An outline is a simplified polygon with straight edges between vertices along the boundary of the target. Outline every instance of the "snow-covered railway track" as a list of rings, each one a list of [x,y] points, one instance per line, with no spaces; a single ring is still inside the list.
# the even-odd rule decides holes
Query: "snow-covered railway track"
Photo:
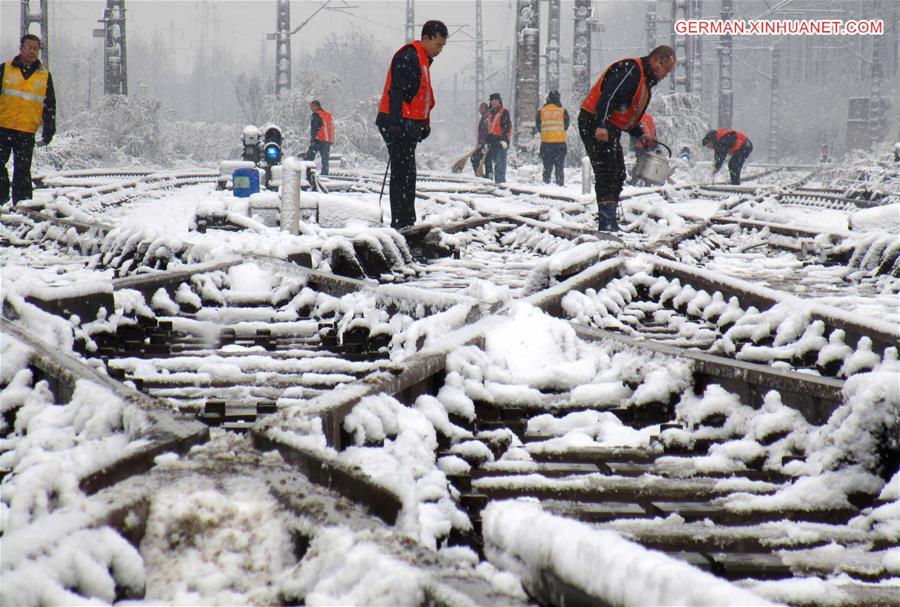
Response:
[[[828,377],[844,377],[871,369],[882,363],[887,351],[900,343],[900,336],[894,324],[875,320],[861,321],[853,314],[799,299],[794,295],[728,276],[659,258],[648,258],[646,269],[626,271],[623,263],[618,274],[602,273],[595,282],[583,282],[562,296],[559,303],[561,315],[583,325],[618,331],[627,336],[703,351],[744,361],[775,365],[791,371],[806,370]]]
[[[54,203],[58,210],[60,197],[86,214],[101,212],[106,208],[124,205],[153,193],[170,189],[204,183],[216,183],[218,171],[206,169],[181,170],[149,171],[143,170],[125,171],[71,171],[57,175],[45,176],[39,180],[39,188],[35,192],[35,198]]]
[[[465,318],[472,302],[463,298],[424,294],[419,302],[415,290],[387,286],[379,292],[377,285],[334,275],[323,275],[276,259],[252,258],[193,268],[115,280],[112,293],[83,293],[67,298],[50,294],[30,301],[59,313],[99,319],[83,323],[76,331],[75,352],[101,363],[111,377],[131,383],[148,394],[170,403],[175,411],[192,412],[208,423],[235,428],[249,426],[259,415],[272,413],[280,406],[314,398],[340,385],[373,375],[391,374],[390,345],[403,346],[403,326],[415,325],[415,321],[459,304],[460,310],[449,314]],[[275,291],[263,297],[241,292],[240,281],[253,281],[253,274],[278,277]],[[381,305],[363,314],[354,312],[381,301]],[[414,298],[404,304],[404,296]]]
[[[36,595],[35,603],[65,604],[84,596],[110,603],[125,600],[185,602],[198,580],[197,566],[217,566],[228,572],[220,582],[223,597],[249,593],[268,604],[303,601],[307,590],[289,581],[297,578],[303,557],[335,542],[362,543],[365,552],[357,558],[413,572],[425,600],[442,603],[526,605],[525,597],[477,572],[473,565],[408,542],[394,528],[403,505],[397,496],[347,463],[300,445],[274,444],[259,436],[254,442],[229,433],[211,434],[204,424],[174,412],[167,404],[106,376],[79,359],[63,353],[4,318],[0,322],[6,353],[26,361],[14,384],[21,393],[27,383],[24,373],[39,373],[55,392],[35,394],[27,403],[22,395],[4,400],[4,437],[26,451],[31,437],[18,423],[17,414],[30,415],[39,404],[77,415],[88,427],[77,431],[77,444],[60,441],[39,448],[44,456],[3,470],[7,481],[30,482],[29,490],[16,492],[4,532],[4,593]],[[41,576],[39,588],[21,588],[16,573]],[[74,572],[65,572],[57,560],[64,553],[80,563]],[[34,475],[51,476],[59,486],[43,486]],[[243,532],[255,536],[249,544],[234,541]],[[28,502],[32,498],[45,505],[33,509]],[[15,437],[7,436],[11,427],[19,427]],[[354,559],[353,548],[343,554]]]
[[[735,248],[737,264],[757,243],[727,238],[735,224],[690,222],[655,238],[637,231],[611,240],[536,203],[534,211],[502,217],[474,211],[458,224],[422,225],[403,232],[410,250],[388,263],[374,230],[346,238],[328,265],[363,281],[313,271],[259,254],[195,265],[175,250],[171,272],[153,271],[138,235],[127,235],[95,260],[123,277],[104,287],[79,286],[4,300],[4,434],[16,452],[4,461],[4,494],[13,497],[6,537],[36,537],[38,529],[53,529],[53,537],[4,559],[4,579],[24,579],[33,559],[51,580],[44,603],[70,592],[106,600],[187,601],[198,563],[231,573],[206,582],[227,588],[231,602],[297,603],[309,600],[310,584],[358,561],[357,547],[366,547],[365,569],[404,568],[425,602],[490,604],[623,602],[594,583],[600,570],[613,588],[660,588],[657,602],[693,587],[727,605],[758,601],[731,582],[782,603],[858,605],[890,602],[900,579],[890,560],[900,551],[894,515],[899,497],[891,485],[900,460],[897,401],[882,387],[897,377],[896,327],[828,309],[795,296],[711,269],[709,250]],[[100,573],[61,575],[42,553],[82,545],[113,547],[101,554],[79,556]],[[96,386],[153,403],[152,423],[98,391]],[[59,483],[34,483],[29,468],[40,449],[52,451],[38,474]],[[75,438],[41,443],[44,417]],[[860,269],[892,255],[886,244],[879,253],[853,254]],[[184,422],[191,437],[173,444],[163,425]],[[39,328],[52,345],[38,347],[18,324]],[[591,559],[595,567],[568,566],[565,555]],[[700,578],[680,560],[716,576]],[[751,200],[756,190],[722,193]],[[453,200],[428,191],[429,201]]]
[[[448,343],[436,364],[433,352],[408,361],[396,384],[398,398],[410,404],[424,390],[414,404],[424,411],[426,403],[441,402],[450,416],[439,428],[437,461],[459,493],[459,502],[473,524],[472,529],[453,529],[448,541],[468,545],[485,554],[514,553],[523,567],[537,569],[526,576],[530,593],[556,605],[573,600],[605,600],[587,579],[574,579],[533,555],[547,541],[521,529],[515,540],[500,530],[505,521],[522,515],[521,506],[505,500],[527,496],[539,502],[544,524],[566,526],[553,516],[582,521],[599,530],[614,529],[643,547],[656,549],[723,578],[760,590],[773,580],[806,579],[808,584],[827,586],[826,580],[840,571],[841,604],[866,604],[886,596],[873,582],[896,584],[896,572],[880,563],[899,543],[885,528],[865,527],[874,509],[886,507],[887,499],[863,491],[843,499],[810,501],[801,487],[819,482],[798,463],[810,457],[797,439],[803,434],[837,432],[832,413],[842,407],[841,382],[794,374],[780,382],[757,377],[780,372],[719,360],[687,362],[677,348],[657,349],[659,357],[648,363],[640,342],[623,343],[611,336],[578,329],[567,339],[531,358],[528,348],[551,345],[546,335],[574,330],[521,308],[462,343]],[[339,450],[364,443],[371,451],[396,439],[387,412],[351,395],[321,411],[327,428],[328,443]],[[529,299],[552,310],[566,288],[565,284]],[[896,472],[895,454],[883,453],[885,481]],[[373,415],[382,417],[383,434],[358,421]],[[265,437],[277,423],[274,418],[253,431]],[[564,550],[574,537],[565,536],[556,550]],[[831,549],[843,558],[822,558]],[[796,594],[782,601],[804,603]],[[580,547],[591,539],[581,531]],[[691,396],[674,397],[685,388]],[[706,373],[719,374],[712,382]],[[587,373],[576,379],[570,373]]]

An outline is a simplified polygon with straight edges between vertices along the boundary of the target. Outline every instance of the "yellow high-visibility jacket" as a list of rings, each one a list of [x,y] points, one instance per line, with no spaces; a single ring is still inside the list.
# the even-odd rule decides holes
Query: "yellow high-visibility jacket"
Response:
[[[48,86],[49,70],[43,66],[39,67],[28,79],[24,78],[21,70],[9,60],[4,65],[2,89],[0,89],[0,127],[13,130],[31,133],[36,133],[41,123]]]
[[[564,120],[565,112],[563,108],[554,104],[545,104],[540,111],[540,125],[541,141],[544,143],[558,143],[566,141],[566,136]]]

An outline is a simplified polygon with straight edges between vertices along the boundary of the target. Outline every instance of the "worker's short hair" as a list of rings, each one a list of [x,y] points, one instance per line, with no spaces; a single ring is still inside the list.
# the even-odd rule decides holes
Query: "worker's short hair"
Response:
[[[40,38],[36,35],[32,34],[26,34],[21,37],[20,42],[20,48],[23,46],[26,40],[32,40],[37,42],[40,49],[42,46]]]
[[[421,38],[433,38],[438,37],[447,38],[449,34],[447,27],[442,21],[436,20],[428,20],[423,26],[421,32]]]
[[[309,104],[316,106],[314,107],[320,108],[322,107],[320,102],[317,100],[313,100],[309,102],[311,103]]]
[[[650,54],[649,53],[649,58],[655,58],[661,62],[668,62],[670,58],[674,59],[676,56],[675,52],[670,46],[662,45],[652,50]]]

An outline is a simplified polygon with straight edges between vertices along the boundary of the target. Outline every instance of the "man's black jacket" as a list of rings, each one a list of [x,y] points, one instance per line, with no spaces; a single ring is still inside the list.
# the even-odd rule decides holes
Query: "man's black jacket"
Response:
[[[482,145],[487,143],[488,125],[489,118],[491,113],[487,111],[481,115],[478,123],[477,130],[477,143]]]
[[[48,81],[42,117],[42,138],[45,142],[49,142],[55,133],[56,98],[52,78],[48,73]],[[26,80],[32,76],[41,66],[40,60],[35,61],[30,67],[25,67],[21,61],[21,57],[17,55],[12,61],[12,65],[22,70],[23,76]],[[0,91],[2,91],[3,81],[6,65],[5,61],[0,64]]]
[[[376,125],[386,130],[390,131],[399,127],[402,136],[420,141],[424,140],[430,133],[430,127],[426,121],[402,118],[402,103],[412,101],[418,91],[421,84],[421,72],[417,50],[412,44],[408,44],[396,53],[391,63],[391,83],[389,91],[389,110],[387,114],[379,112],[376,121]],[[433,60],[429,58],[429,66]]]
[[[607,122],[611,113],[618,108],[629,107],[640,82],[640,72],[636,61],[632,59],[623,59],[611,65],[608,70],[601,86],[601,93],[593,112],[595,120],[594,129],[599,128],[611,129],[616,128]],[[652,87],[658,83],[649,64],[649,57],[640,57],[650,88],[648,92],[648,108],[652,95]],[[636,116],[637,124],[627,132],[638,138],[644,134],[639,122],[641,116]]]
[[[310,144],[312,145],[316,140],[316,136],[318,132],[322,127],[324,123],[323,119],[321,117],[318,113],[314,112],[311,114],[310,125]]]

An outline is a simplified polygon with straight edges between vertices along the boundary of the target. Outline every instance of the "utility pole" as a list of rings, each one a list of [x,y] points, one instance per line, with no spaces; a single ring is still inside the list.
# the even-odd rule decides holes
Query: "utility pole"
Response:
[[[546,87],[548,91],[553,90],[559,91],[560,61],[560,39],[561,35],[560,10],[560,0],[549,0],[548,13],[548,28],[546,52]]]
[[[574,7],[574,38],[572,71],[573,77],[573,96],[577,99],[582,99],[587,93],[591,85],[591,33],[589,20],[591,15],[591,0],[575,0]]]
[[[733,102],[732,38],[728,33],[720,36],[718,48],[719,70],[719,83],[718,95],[719,99],[718,116],[718,128],[732,128]],[[720,18],[724,21],[732,19],[734,14],[733,5],[733,0],[722,0]]]
[[[108,95],[127,95],[127,65],[126,42],[125,0],[107,0],[103,18],[97,21],[103,24],[103,28],[95,29],[93,36],[104,39],[104,93]]]
[[[476,37],[475,52],[476,102],[476,106],[485,100],[485,84],[484,61],[484,46],[482,16],[482,0],[475,0],[475,33]]]
[[[779,160],[780,154],[780,134],[781,130],[780,121],[780,55],[781,50],[776,41],[774,46],[771,48],[772,70],[770,85],[770,110],[769,133],[769,150],[768,159],[770,163],[775,163]]]
[[[41,40],[41,47],[40,60],[45,66],[49,66],[49,44],[48,21],[48,0],[21,0],[20,25],[20,38],[26,34],[34,34],[39,36]],[[39,31],[36,32],[31,30],[31,24],[38,24]]]
[[[533,117],[539,103],[539,0],[517,0],[516,31],[516,74],[514,94],[513,141],[514,145],[521,145],[528,141],[535,124]]]
[[[414,0],[406,0],[406,11],[405,34],[405,42],[407,43],[413,40],[417,39],[415,29],[414,4]]]

